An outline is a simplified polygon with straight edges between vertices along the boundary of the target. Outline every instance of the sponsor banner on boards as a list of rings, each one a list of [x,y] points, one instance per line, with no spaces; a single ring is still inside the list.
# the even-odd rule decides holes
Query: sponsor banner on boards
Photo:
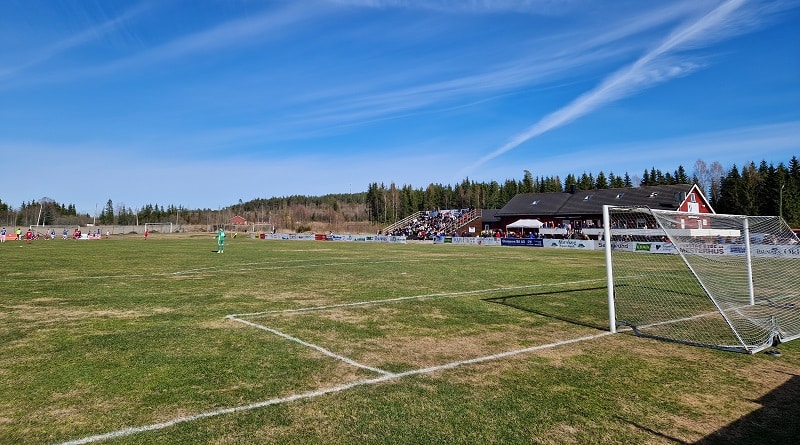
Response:
[[[585,250],[595,250],[595,240],[571,239],[545,239],[545,247],[563,248]]]
[[[434,244],[444,244],[467,245],[497,246],[501,245],[500,240],[496,238],[478,237],[453,237],[445,236],[434,239]]]
[[[542,239],[534,238],[502,238],[501,241],[502,245],[507,246],[521,246],[538,247],[561,248],[568,249],[591,250],[595,250],[595,241],[591,240],[573,239],[552,239],[546,238]]]
[[[673,254],[678,254],[680,248],[680,253],[715,256],[746,256],[746,245],[742,244],[691,243],[680,243],[677,247],[671,243],[657,242],[613,241],[611,250],[620,251],[626,251],[640,253]],[[757,257],[790,258],[800,258],[800,245],[795,244],[787,245],[752,244],[750,247],[752,256]],[[596,242],[598,249],[605,249],[605,240]]]
[[[519,246],[540,247],[544,247],[543,239],[531,238],[501,238],[501,245],[506,246]]]
[[[406,237],[402,236],[368,235],[350,235],[328,234],[264,234],[261,238],[267,240],[287,240],[310,241],[318,240],[319,241],[332,241],[355,242],[367,242],[390,243],[406,243]]]

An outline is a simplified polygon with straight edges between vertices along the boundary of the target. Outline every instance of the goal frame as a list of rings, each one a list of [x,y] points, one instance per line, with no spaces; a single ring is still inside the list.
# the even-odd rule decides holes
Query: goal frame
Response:
[[[758,237],[760,233],[751,234],[750,219],[755,219],[756,226],[763,230],[764,221],[774,221],[777,232],[769,232],[781,235],[789,226],[780,217],[712,214],[699,214],[651,209],[643,206],[638,207],[603,205],[603,235],[606,267],[609,325],[610,332],[617,332],[619,325],[628,325],[638,335],[689,344],[739,352],[754,353],[765,349],[775,344],[800,338],[795,318],[775,320],[780,311],[773,306],[768,314],[771,319],[772,326],[768,329],[764,327],[763,333],[770,336],[760,345],[761,339],[754,343],[751,335],[745,339],[740,331],[742,324],[739,311],[749,307],[756,311],[763,307],[763,277],[759,278],[760,302],[757,306],[753,272],[753,263],[754,255],[751,236]],[[639,248],[636,236],[668,239],[674,250],[671,254],[680,255],[687,278],[691,275],[710,303],[709,308],[714,307],[719,317],[730,330],[730,334],[738,340],[738,346],[723,344],[710,344],[700,340],[696,341],[667,337],[640,332],[640,329],[648,330],[653,326],[666,323],[683,322],[689,319],[679,319],[639,325],[635,320],[643,321],[637,312],[630,313],[624,317],[633,316],[633,320],[619,322],[617,315],[617,298],[615,290],[615,270],[612,256],[613,244],[620,240],[614,236],[630,236]],[[739,263],[742,280],[738,280],[742,304],[731,313],[731,301],[726,291],[720,294],[721,289],[714,283],[714,290],[707,287],[705,281],[714,276],[712,270],[694,270],[698,259],[692,258],[698,253],[692,253],[691,244],[687,245],[687,240],[696,237],[733,237],[741,239],[739,254],[732,256],[743,259]],[[641,212],[642,216],[649,215],[658,225],[649,227],[637,218],[635,226],[615,227],[611,214],[613,209],[625,209],[631,216]],[[723,222],[730,221],[737,223],[724,228],[710,222],[707,229],[700,224],[697,229],[684,228],[682,214],[690,218],[718,220]],[[625,303],[629,310],[632,301],[641,302],[638,296],[626,292]],[[792,233],[790,239],[785,240],[787,246],[797,246],[799,240],[796,233]],[[797,247],[788,247],[795,253],[789,254],[790,261],[797,261]],[[758,255],[759,263],[763,265],[763,245]],[[797,299],[797,294],[791,291],[787,296],[791,299]],[[788,277],[787,285],[792,286],[797,282]],[[788,266],[790,271],[796,270],[796,263]],[[622,260],[630,266],[630,259]],[[665,221],[676,225],[664,225]],[[643,295],[647,299],[652,304],[650,297]],[[698,314],[695,318],[708,315]],[[726,249],[724,255],[731,255]],[[699,264],[702,269],[706,269],[703,264]],[[712,225],[718,228],[711,229]]]
[[[168,232],[164,232],[160,230],[156,231],[159,233],[173,233],[173,223],[169,222],[165,222],[167,223],[146,223],[144,224],[145,228],[145,231],[152,232],[151,227],[168,227],[169,231]]]

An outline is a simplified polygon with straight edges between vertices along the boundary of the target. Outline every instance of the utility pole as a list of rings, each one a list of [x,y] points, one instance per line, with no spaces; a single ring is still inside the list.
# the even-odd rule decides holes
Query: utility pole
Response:
[[[779,207],[779,216],[782,220],[782,195],[785,185],[786,184],[781,184],[780,190]]]

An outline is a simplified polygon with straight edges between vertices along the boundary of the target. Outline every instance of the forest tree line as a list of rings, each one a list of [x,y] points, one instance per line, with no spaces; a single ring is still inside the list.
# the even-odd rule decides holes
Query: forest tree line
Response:
[[[607,175],[601,170],[596,176],[585,172],[581,176],[568,175],[562,182],[558,176],[534,177],[527,169],[522,180],[507,180],[501,184],[495,181],[487,183],[465,180],[454,187],[432,184],[424,189],[415,189],[410,186],[397,187],[394,183],[388,185],[371,183],[367,192],[367,205],[371,219],[381,223],[390,223],[422,210],[465,208],[495,209],[503,207],[514,195],[522,193],[566,192],[572,190],[584,190],[677,184],[697,184],[704,191],[712,206],[718,213],[755,215],[782,215],[792,227],[800,227],[800,163],[795,155],[788,164],[780,163],[776,166],[763,161],[757,165],[753,162],[746,163],[741,169],[734,165],[726,172],[718,161],[708,164],[701,160],[696,161],[691,177],[682,165],[672,172],[664,172],[655,168],[643,171],[640,177],[632,178],[627,172],[623,175],[616,175],[612,172]]]
[[[297,195],[285,197],[260,198],[231,205],[221,209],[188,209],[181,206],[149,204],[137,209],[121,205],[115,207],[111,199],[94,215],[76,213],[74,205],[60,204],[49,198],[24,203],[16,209],[0,200],[0,219],[4,224],[26,226],[38,223],[46,225],[80,225],[92,222],[103,224],[131,225],[160,222],[194,225],[213,225],[223,223],[238,214],[251,222],[270,224],[284,230],[293,230],[313,222],[325,222],[332,226],[348,222],[370,222],[377,226],[386,225],[421,211],[439,209],[472,208],[499,209],[518,193],[540,193],[673,184],[699,184],[717,213],[757,215],[782,215],[792,227],[800,227],[800,162],[795,155],[786,163],[773,164],[748,162],[739,167],[734,165],[726,171],[719,162],[708,163],[697,159],[690,175],[682,165],[672,171],[664,171],[652,167],[633,177],[627,172],[621,175],[600,171],[596,175],[585,172],[578,176],[570,174],[562,180],[559,176],[535,176],[526,169],[521,180],[478,182],[466,178],[457,185],[430,184],[422,189],[407,185],[369,183],[366,192],[312,196]]]

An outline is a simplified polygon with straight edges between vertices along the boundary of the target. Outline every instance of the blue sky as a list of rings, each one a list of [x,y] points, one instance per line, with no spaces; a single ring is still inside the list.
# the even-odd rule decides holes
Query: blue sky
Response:
[[[4,157],[0,182],[0,200],[13,206],[46,196],[90,214],[108,200],[135,209],[149,203],[213,209],[260,197],[358,192],[374,182],[423,188],[431,183],[456,184],[467,178],[478,181],[521,179],[525,169],[538,176],[609,172],[639,177],[644,169],[674,170],[681,164],[690,172],[697,159],[720,162],[725,168],[751,161],[786,162],[800,151],[800,2],[795,1],[413,0],[165,0],[115,1],[5,0],[0,3],[0,152]]]

